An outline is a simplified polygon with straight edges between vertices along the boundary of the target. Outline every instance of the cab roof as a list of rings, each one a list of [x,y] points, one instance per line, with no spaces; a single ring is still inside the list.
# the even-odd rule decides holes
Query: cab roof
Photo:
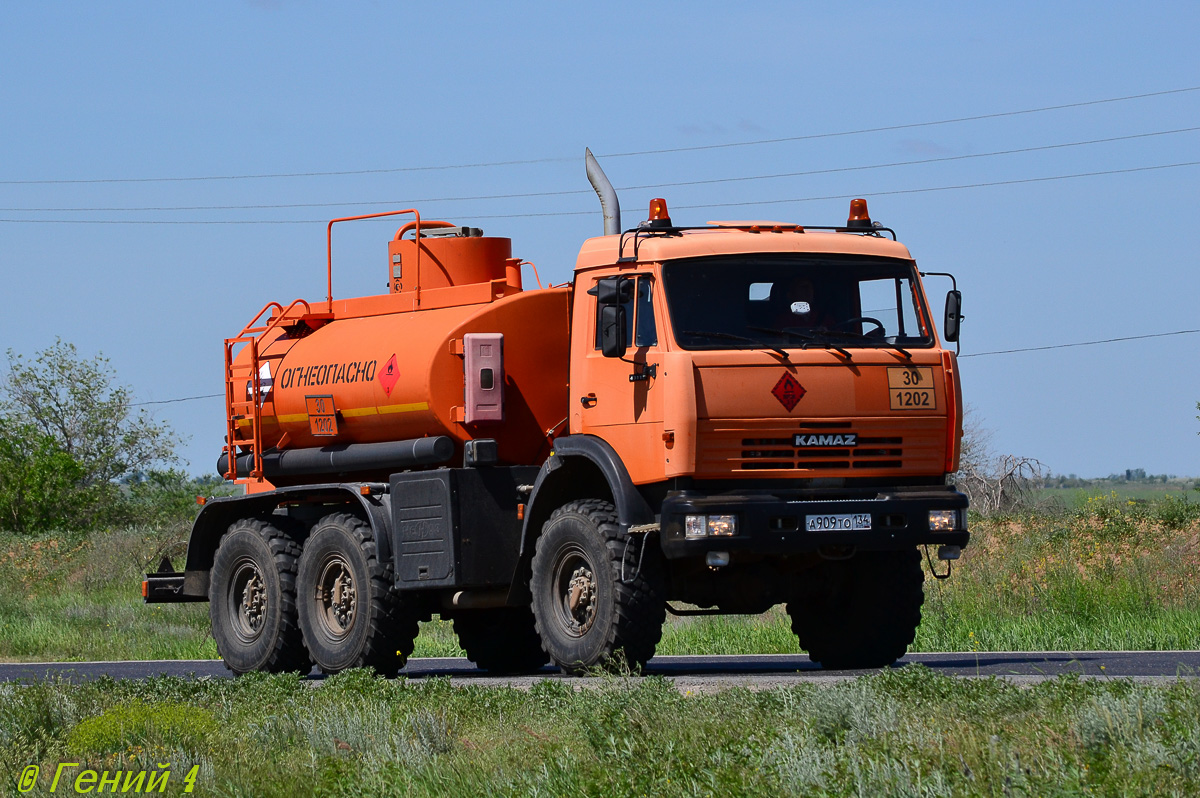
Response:
[[[577,260],[576,271],[613,266],[623,256],[633,258],[636,238],[637,259],[628,264],[720,255],[772,253],[846,254],[913,260],[906,246],[885,237],[844,232],[804,230],[795,226],[771,222],[717,222],[722,226],[664,231],[629,231],[620,236],[610,235],[588,239],[583,243]],[[623,239],[624,252],[617,252]]]

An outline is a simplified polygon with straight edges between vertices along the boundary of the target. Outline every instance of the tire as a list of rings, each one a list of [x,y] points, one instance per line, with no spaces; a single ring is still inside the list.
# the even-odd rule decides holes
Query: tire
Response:
[[[411,654],[419,629],[416,614],[397,599],[392,590],[392,570],[378,559],[376,547],[369,525],[352,514],[336,513],[325,517],[312,528],[299,561],[297,583],[300,625],[305,646],[314,663],[327,675],[351,668],[368,667],[385,676],[394,676]]]
[[[579,673],[595,667],[640,669],[650,659],[661,636],[665,613],[664,570],[661,551],[648,539],[621,533],[612,503],[599,500],[573,501],[554,511],[536,542],[531,578],[532,606],[537,632],[550,659],[566,673]]]
[[[817,578],[804,596],[788,603],[787,610],[801,648],[807,651],[811,660],[830,670],[880,668],[889,666],[905,654],[920,623],[924,576],[916,548],[901,551],[861,553],[846,561],[829,562],[822,566],[824,574]]]
[[[227,667],[237,675],[255,671],[308,673],[311,667],[297,619],[296,594],[297,561],[301,553],[300,545],[279,528],[287,519],[273,521],[242,519],[232,524],[218,545],[210,577],[210,621],[219,654]]]
[[[465,611],[453,618],[453,625],[460,644],[468,658],[480,668],[496,674],[512,674],[536,672],[549,662],[550,658],[543,649],[532,612],[526,607],[502,608]]]

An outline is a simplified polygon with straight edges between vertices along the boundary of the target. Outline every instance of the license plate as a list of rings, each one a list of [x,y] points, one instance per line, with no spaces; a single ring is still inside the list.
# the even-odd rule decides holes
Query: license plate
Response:
[[[812,515],[806,516],[806,530],[811,532],[832,531],[849,531],[872,530],[872,519],[870,514],[828,514],[826,515]]]

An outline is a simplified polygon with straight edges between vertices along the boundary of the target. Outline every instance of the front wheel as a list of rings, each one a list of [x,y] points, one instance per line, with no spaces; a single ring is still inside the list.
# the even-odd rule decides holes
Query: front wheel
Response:
[[[645,535],[630,535],[620,530],[612,503],[599,500],[573,501],[554,511],[537,540],[532,565],[532,607],[538,633],[551,660],[566,672],[578,673],[594,666],[641,668],[653,654],[661,635],[665,614],[664,570],[660,551]]]
[[[920,623],[924,577],[917,548],[898,551],[860,553],[848,560],[824,562],[813,575],[803,595],[786,604],[793,631],[811,659],[829,670],[874,668],[887,667],[905,654]]]
[[[323,672],[329,674],[356,667],[368,667],[385,676],[393,676],[405,663],[412,651],[419,628],[416,614],[399,601],[391,591],[391,569],[379,561],[369,524],[353,515],[339,512],[326,517],[313,526],[299,561],[297,584],[300,622],[305,645],[313,660]]]

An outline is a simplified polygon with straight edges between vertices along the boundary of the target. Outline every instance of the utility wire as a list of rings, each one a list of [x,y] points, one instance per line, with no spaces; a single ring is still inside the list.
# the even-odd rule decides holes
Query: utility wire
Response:
[[[742,142],[617,153],[598,157],[611,158],[717,149],[809,140],[910,129],[1023,115],[1082,107],[1196,91],[1200,90],[1198,86],[1136,95],[1080,102],[1022,110],[1001,112],[933,121],[903,124],[828,133],[776,138]]]
[[[963,358],[1059,349],[1102,344],[1200,333],[1200,329],[1194,329],[1163,333],[1132,336],[1063,344],[973,353],[958,355],[959,359]],[[223,392],[172,399],[132,403],[131,406],[155,405],[184,402],[196,400],[223,397]]]
[[[17,224],[61,224],[80,225],[89,224],[112,225],[283,225],[326,224],[330,219],[303,219],[281,220],[261,219],[239,220],[200,220],[104,219],[0,219],[0,223]],[[502,217],[481,217],[485,218],[504,218]]]
[[[974,353],[959,355],[960,358],[975,357],[1025,352],[1040,351],[1103,344],[1117,342],[1155,338],[1200,333],[1200,329],[1191,329],[1164,333],[1122,337],[1074,343],[1002,350]]]
[[[1062,149],[1200,131],[1200,126],[1072,142],[1043,145],[980,153],[864,165],[768,174],[638,185],[618,187],[617,191],[629,191],[719,184],[809,176],[949,162]],[[85,207],[0,207],[0,212],[166,212],[217,210],[252,210],[336,207],[414,205],[431,203],[533,198],[593,194],[591,189],[466,196],[434,197],[377,201],[228,205],[170,206],[107,206]]]
[[[869,192],[861,192],[857,194],[835,195],[815,197],[689,205],[678,205],[673,207],[683,209],[714,208],[807,202],[851,198],[862,196],[872,197],[935,192],[1034,183],[1161,170],[1200,165],[1200,160],[1179,163],[1053,176],[1007,180],[924,188]]]
[[[199,395],[172,399],[140,402],[130,404],[131,407],[150,405],[156,405],[185,402],[202,399],[221,397],[226,395],[223,393],[213,393],[215,394]]]
[[[1200,91],[1200,85],[1168,90],[1034,108],[887,126],[718,144],[644,150],[604,154],[597,156],[603,158],[619,158],[721,149],[841,137],[854,135],[912,129],[1048,112]],[[0,185],[114,184],[130,183],[181,182],[344,176],[451,170],[578,161],[577,157],[551,157],[543,158],[442,165],[353,170],[170,177],[6,180],[0,181]]]
[[[872,197],[915,194],[1034,183],[1155,171],[1200,165],[1200,160],[1177,163],[1041,177],[953,185],[811,197],[682,205],[673,205],[674,209],[705,209],[827,201],[865,196]],[[0,224],[52,224],[167,225],[327,224],[328,219],[284,220],[161,220],[27,219],[0,218]],[[462,214],[473,220],[533,218],[593,215],[593,210],[504,214]]]

